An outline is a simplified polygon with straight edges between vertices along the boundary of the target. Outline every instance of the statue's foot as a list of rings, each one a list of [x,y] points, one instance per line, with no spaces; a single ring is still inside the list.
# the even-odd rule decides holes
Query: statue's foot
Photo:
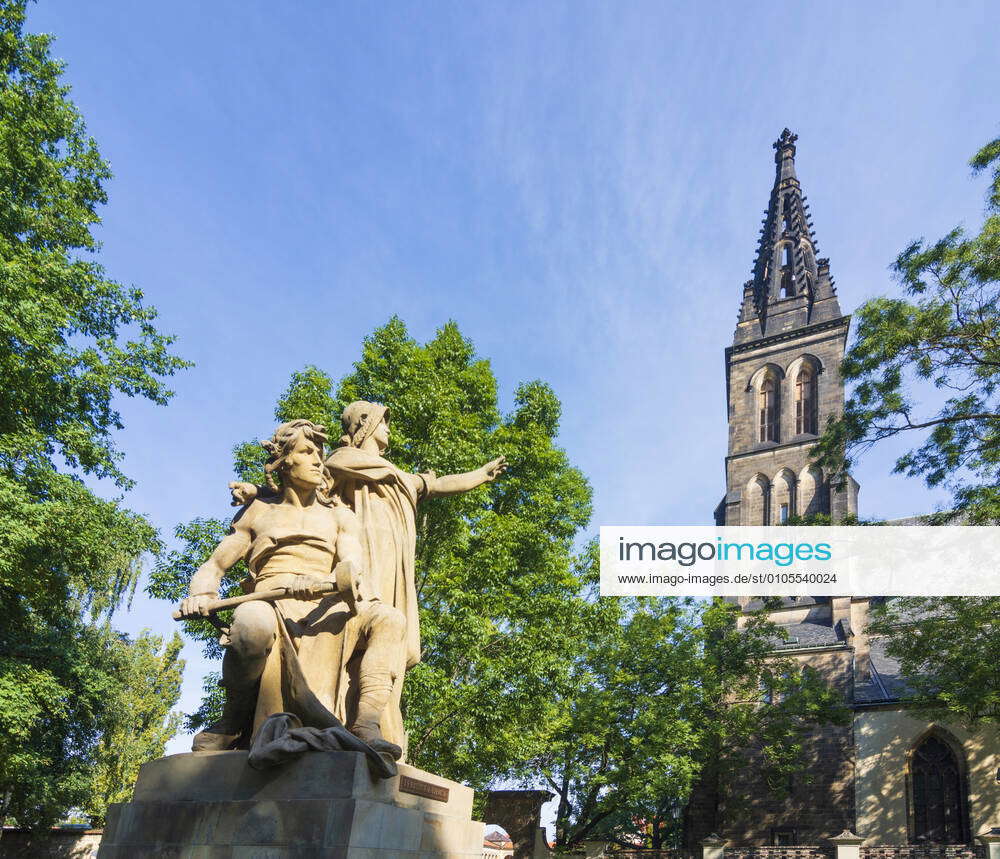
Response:
[[[402,748],[396,744],[384,739],[378,727],[361,723],[355,723],[349,729],[355,736],[362,740],[378,753],[387,755],[397,762],[402,756]]]
[[[196,752],[205,751],[222,751],[235,749],[240,738],[240,734],[228,734],[205,730],[195,735],[192,745],[192,751]]]

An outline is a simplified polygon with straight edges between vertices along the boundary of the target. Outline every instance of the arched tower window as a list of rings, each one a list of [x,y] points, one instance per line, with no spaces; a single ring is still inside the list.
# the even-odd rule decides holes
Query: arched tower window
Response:
[[[813,368],[808,364],[803,364],[796,378],[795,391],[796,415],[796,434],[818,434],[818,412],[817,377]]]
[[[817,270],[816,267],[815,257],[810,244],[807,240],[803,238],[800,243],[805,268],[811,273],[815,275]]]
[[[790,244],[785,244],[782,253],[781,279],[780,288],[780,297],[784,298],[794,296],[793,269],[793,259],[792,248]]]
[[[743,525],[771,525],[772,487],[766,476],[758,474],[748,485],[745,497],[746,503],[743,514]]]
[[[938,737],[931,734],[914,750],[912,759],[913,817],[913,840],[924,842],[954,844],[966,842],[968,834],[965,813],[964,779],[958,760],[949,746]]]
[[[759,442],[779,441],[778,425],[779,413],[779,390],[776,379],[770,374],[763,379],[758,393],[759,413]]]
[[[828,487],[825,483],[821,470],[815,466],[810,466],[800,473],[797,484],[797,498],[796,511],[798,515],[807,517],[829,512],[828,495]]]
[[[785,468],[774,479],[772,483],[772,494],[771,505],[774,524],[785,524],[790,517],[796,514],[795,499],[796,478],[792,470]]]

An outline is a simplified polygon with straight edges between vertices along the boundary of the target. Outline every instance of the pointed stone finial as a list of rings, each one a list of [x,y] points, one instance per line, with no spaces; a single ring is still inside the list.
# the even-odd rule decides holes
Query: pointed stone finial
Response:
[[[797,135],[793,133],[786,127],[773,145],[775,152],[775,162],[777,166],[779,177],[779,181],[792,179],[796,178],[794,163]]]
[[[791,150],[791,157],[794,157],[795,151],[795,143],[798,138],[797,134],[792,133],[786,126],[781,133],[777,141],[774,142],[773,147],[776,151],[776,158],[781,158],[784,150]]]

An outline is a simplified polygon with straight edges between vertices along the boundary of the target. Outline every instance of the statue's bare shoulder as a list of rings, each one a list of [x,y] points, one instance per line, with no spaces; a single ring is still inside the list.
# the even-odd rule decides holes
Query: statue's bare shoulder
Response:
[[[240,508],[232,519],[232,531],[244,530],[249,531],[265,512],[281,502],[280,496],[255,497]]]
[[[343,534],[360,535],[361,530],[360,521],[357,515],[351,508],[344,504],[336,504],[331,507],[332,514],[337,525],[338,531]]]

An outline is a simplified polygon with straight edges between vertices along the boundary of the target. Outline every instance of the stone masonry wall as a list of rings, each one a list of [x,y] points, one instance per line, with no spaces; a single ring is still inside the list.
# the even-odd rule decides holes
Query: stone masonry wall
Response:
[[[716,799],[709,780],[705,780],[696,788],[685,817],[685,846],[692,847],[714,832],[732,845],[761,847],[770,845],[773,829],[792,829],[799,845],[818,845],[825,850],[831,847],[829,839],[846,829],[853,829],[855,822],[853,727],[848,725],[823,725],[811,733],[804,744],[805,770],[792,781],[790,795],[780,800],[761,777],[752,755],[748,764],[731,784],[723,786]],[[784,654],[816,669],[826,681],[839,691],[849,706],[853,701],[852,650],[844,647],[811,653]]]

